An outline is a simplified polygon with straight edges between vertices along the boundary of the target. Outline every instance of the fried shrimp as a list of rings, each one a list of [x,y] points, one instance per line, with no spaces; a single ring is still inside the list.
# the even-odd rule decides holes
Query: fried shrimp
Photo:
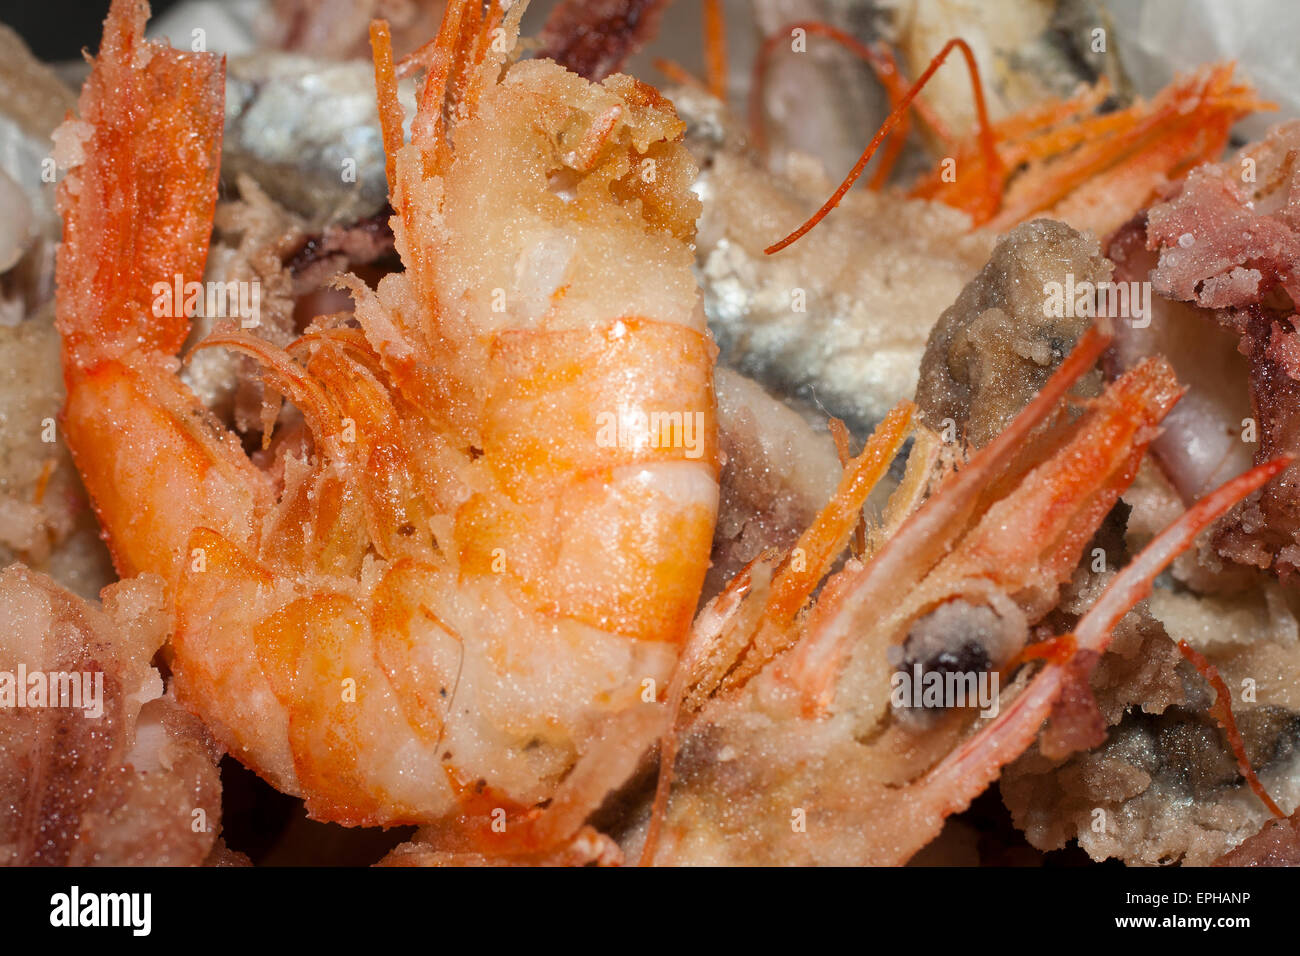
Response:
[[[936,491],[865,561],[850,561],[810,598],[844,546],[869,486],[906,435],[907,405],[887,417],[849,468],[834,498],[783,560],[757,559],[701,612],[671,688],[679,731],[666,736],[657,799],[647,826],[629,837],[644,862],[902,864],[938,833],[945,816],[962,809],[1043,731],[1040,746],[1064,753],[1096,745],[1102,727],[1086,683],[1120,618],[1149,591],[1151,580],[1217,516],[1286,467],[1286,460],[1263,465],[1205,496],[1118,575],[1070,633],[1052,641],[1032,632],[1056,602],[1094,531],[1132,480],[1157,427],[1181,393],[1168,365],[1157,357],[1137,366],[1072,417],[1055,410],[1067,391],[1104,351],[1108,339],[1093,328],[1021,413],[961,469],[940,479]],[[899,685],[920,676],[959,677],[971,700],[943,698],[918,720],[894,699]],[[973,703],[981,679],[993,690]],[[1046,662],[1030,679],[1023,663]]]
[[[60,259],[59,315],[69,396],[63,422],[121,573],[159,572],[175,595],[174,669],[178,695],[236,756],[284,792],[302,795],[313,818],[355,825],[476,821],[498,851],[571,838],[604,791],[624,780],[660,726],[663,708],[646,689],[667,681],[689,628],[708,563],[718,497],[712,345],[691,271],[695,169],[680,143],[684,126],[653,89],[622,75],[595,85],[548,61],[509,62],[523,9],[450,2],[437,40],[395,68],[383,23],[371,27],[397,248],[407,271],[385,277],[374,290],[348,276],[359,326],[321,320],[286,351],[243,331],[217,332],[202,344],[241,350],[262,362],[268,386],[299,408],[311,437],[280,435],[255,464],[174,374],[188,319],[150,313],[152,282],[200,277],[215,198],[222,112],[220,60],[144,42],[145,3],[116,0],[79,114],[64,130],[79,156],[59,191],[67,231]],[[428,68],[409,143],[403,143],[394,72]]]

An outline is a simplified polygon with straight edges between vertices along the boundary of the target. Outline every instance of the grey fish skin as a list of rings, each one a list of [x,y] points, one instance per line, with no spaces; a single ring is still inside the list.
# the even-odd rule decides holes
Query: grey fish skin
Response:
[[[705,204],[697,236],[697,270],[710,327],[721,350],[721,360],[783,395],[811,402],[859,432],[871,429],[898,400],[912,396],[929,329],[986,261],[995,237],[983,231],[972,232],[966,215],[939,204],[856,188],[818,227],[783,252],[768,257],[762,250],[800,224],[834,189],[814,159],[794,157],[788,176],[777,176],[762,167],[716,100],[695,90],[676,89],[668,93],[688,127],[687,142],[702,170],[695,188]]]
[[[373,67],[365,61],[328,62],[294,54],[259,52],[255,57],[233,58],[228,65],[222,175],[224,184],[234,184],[241,173],[251,175],[272,197],[318,226],[359,219],[378,212],[387,201],[384,152],[376,105]],[[399,99],[408,118],[415,113],[414,83],[408,80],[399,84]]]

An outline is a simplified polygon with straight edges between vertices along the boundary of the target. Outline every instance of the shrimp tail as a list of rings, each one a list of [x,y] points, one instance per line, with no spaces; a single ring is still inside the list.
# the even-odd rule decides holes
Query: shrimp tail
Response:
[[[247,505],[266,496],[266,482],[250,465],[242,449],[173,374],[174,359],[189,333],[188,313],[198,304],[215,208],[223,125],[224,62],[214,54],[181,52],[143,38],[149,7],[141,0],[114,0],[105,25],[104,40],[80,99],[80,119],[68,120],[56,133],[57,148],[72,163],[58,190],[58,206],[66,225],[56,264],[56,322],[63,339],[63,364],[67,395],[61,426],[107,537],[117,570],[127,576],[146,569],[175,572],[191,528],[216,514],[239,526]],[[146,467],[122,468],[123,441],[137,443],[133,457],[147,460]]]
[[[184,307],[190,283],[202,279],[216,204],[224,111],[224,59],[214,54],[184,52],[144,40],[144,27],[150,12],[145,0],[114,0],[105,23],[103,42],[79,101],[80,120],[65,123],[55,135],[60,150],[74,162],[58,188],[58,206],[66,225],[56,264],[59,310],[57,325],[65,340],[65,376],[71,378],[109,359],[121,359],[135,351],[176,355],[190,332]]]

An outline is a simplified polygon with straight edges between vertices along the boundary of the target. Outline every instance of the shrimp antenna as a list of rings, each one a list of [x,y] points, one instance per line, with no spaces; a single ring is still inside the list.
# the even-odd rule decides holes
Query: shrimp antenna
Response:
[[[393,54],[390,29],[387,21],[376,19],[371,22],[369,30],[373,56],[378,110],[385,156],[385,168],[390,198],[394,193],[396,185],[395,163],[397,154],[404,144],[403,121],[394,69]]]
[[[1002,766],[1021,752],[1036,738],[1043,721],[1048,718],[1066,680],[1067,663],[1050,661],[991,723],[970,738],[914,786],[908,811],[917,819],[962,808],[996,778]],[[1294,461],[1288,455],[1256,467],[1226,482],[1205,496],[1157,536],[1108,585],[1102,595],[1075,627],[1076,648],[1100,655],[1109,647],[1114,628],[1125,613],[1150,593],[1153,579],[1193,542],[1221,514],[1285,470]]]
[[[726,43],[726,22],[721,0],[704,0],[704,27],[707,85],[713,96],[722,102],[726,102],[728,66]]]
[[[1286,815],[1268,793],[1252,767],[1232,709],[1230,690],[1215,666],[1183,640],[1179,640],[1177,645],[1180,652],[1210,684],[1215,693],[1215,702],[1209,710],[1223,729],[1243,777],[1271,814],[1281,820]]]
[[[962,38],[952,38],[942,48],[888,116],[842,183],[816,213],[792,233],[764,250],[769,255],[781,251],[806,234],[837,206],[859,177],[885,138],[902,120],[906,110],[954,48],[960,49],[970,72],[976,107],[981,147],[985,155],[987,196],[986,200],[991,206],[997,203],[1000,190],[1001,165],[988,116],[982,83],[977,64],[970,46]]]

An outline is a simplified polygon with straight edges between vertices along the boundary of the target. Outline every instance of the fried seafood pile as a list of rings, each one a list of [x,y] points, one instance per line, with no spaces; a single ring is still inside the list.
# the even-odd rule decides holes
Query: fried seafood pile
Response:
[[[1300,712],[1296,706],[1300,682],[1300,598],[1278,577],[1232,566],[1215,545],[1250,504],[1249,498],[1193,552],[1175,561],[1167,580],[1117,626],[1111,648],[1091,679],[1091,690],[1106,730],[1104,741],[1081,752],[1047,756],[1037,744],[1005,771],[999,787],[1016,824],[1039,849],[1057,849],[1073,838],[1095,859],[1118,857],[1132,863],[1206,865],[1260,829],[1271,815],[1247,783],[1212,709],[1215,694],[1176,646],[1182,640],[1212,660],[1230,689],[1247,760],[1282,807],[1300,801]],[[918,405],[934,428],[947,418],[976,445],[999,433],[1090,322],[1085,318],[1060,320],[1043,314],[1041,290],[1051,281],[1129,281],[1136,258],[1156,259],[1122,232],[1109,245],[1113,261],[1100,255],[1097,244],[1059,223],[1040,221],[1019,227],[1001,241],[988,265],[937,323],[921,371]],[[1094,538],[1052,616],[1071,627],[1116,573],[1160,526],[1225,477],[1250,467],[1250,446],[1241,441],[1242,419],[1251,409],[1244,378],[1236,380],[1243,392],[1232,396],[1221,369],[1239,367],[1233,354],[1203,356],[1205,319],[1158,296],[1149,321],[1121,322],[1117,344],[1105,364],[1114,374],[1153,354],[1168,355],[1188,392],[1172,410],[1136,480]],[[1234,343],[1210,334],[1208,344],[1227,349]],[[1209,410],[1220,413],[1207,429]]]
[[[229,62],[148,37],[144,0],[115,0],[80,97],[0,27],[0,204],[13,213],[0,236],[0,863],[233,865],[291,859],[321,827],[371,828],[363,855],[380,865],[902,864],[1075,855],[1136,865],[1300,864],[1300,120],[1233,142],[1234,123],[1269,107],[1231,63],[1138,90],[1119,56],[1093,48],[1108,3],[990,4],[980,18],[922,3],[538,3],[275,0]],[[312,818],[244,846],[227,807],[276,798]],[[158,309],[157,281],[226,290],[251,316],[197,304]],[[665,56],[674,34],[702,32],[704,79]],[[1000,849],[971,840],[991,804],[1007,815]]]

